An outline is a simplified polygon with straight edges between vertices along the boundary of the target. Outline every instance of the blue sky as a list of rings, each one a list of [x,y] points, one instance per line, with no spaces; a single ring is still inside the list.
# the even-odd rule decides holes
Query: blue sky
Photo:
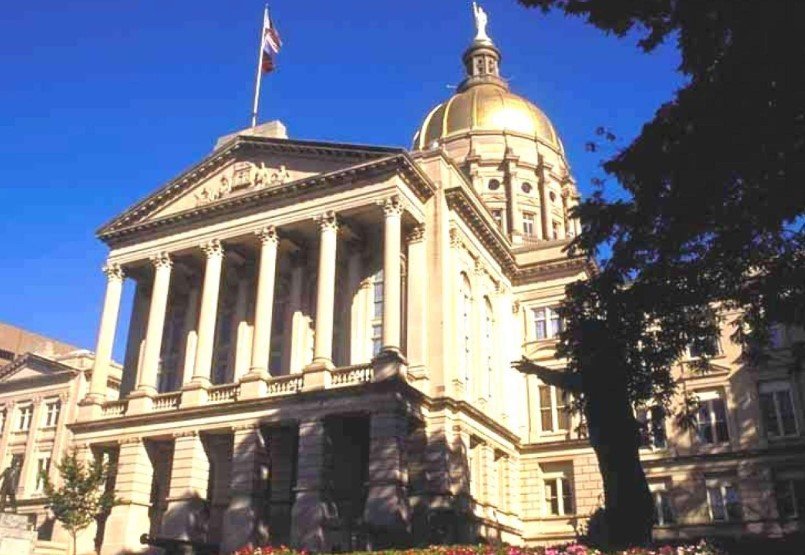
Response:
[[[0,261],[0,319],[93,350],[105,280],[99,270],[107,250],[93,235],[103,223],[208,153],[217,137],[248,125],[263,3],[249,0],[36,1],[8,3],[0,14],[0,228],[4,251]],[[276,71],[265,79],[260,120],[282,119],[292,138],[406,146],[429,108],[449,95],[462,76],[460,56],[474,34],[469,0],[410,0],[406,2],[295,0],[274,0],[270,8],[285,44]],[[649,56],[639,52],[632,39],[609,37],[580,21],[524,8],[512,0],[484,0],[490,18],[489,33],[503,52],[502,71],[514,91],[537,103],[553,121],[562,138],[582,193],[589,192],[602,154],[583,151],[598,125],[610,127],[626,143],[681,83],[675,49],[665,46]],[[129,308],[125,302],[119,328],[123,334]],[[119,359],[123,341],[117,340],[115,352]]]

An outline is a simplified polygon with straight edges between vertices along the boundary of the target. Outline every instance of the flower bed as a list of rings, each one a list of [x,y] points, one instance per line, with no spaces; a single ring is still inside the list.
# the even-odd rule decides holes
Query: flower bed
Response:
[[[390,550],[370,552],[354,552],[350,555],[718,555],[724,553],[704,542],[695,545],[673,546],[667,545],[642,548],[632,548],[622,551],[613,551],[605,552],[579,544],[569,544],[560,546],[544,547],[524,547],[481,545],[468,545],[434,546],[401,550]],[[266,546],[255,548],[243,548],[232,555],[307,555],[306,551],[296,551],[283,546],[277,547]]]

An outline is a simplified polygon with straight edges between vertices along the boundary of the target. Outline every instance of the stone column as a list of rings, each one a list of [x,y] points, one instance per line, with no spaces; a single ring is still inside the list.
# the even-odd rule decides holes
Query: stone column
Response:
[[[410,531],[410,513],[407,500],[407,474],[403,461],[405,440],[407,433],[407,421],[404,414],[393,411],[371,414],[367,500],[364,512],[364,521],[377,532],[370,549],[382,549],[405,544]]]
[[[253,330],[248,320],[249,316],[249,290],[251,283],[248,275],[243,270],[243,275],[239,276],[236,295],[235,314],[235,335],[236,341],[235,346],[234,377],[234,382],[240,381],[242,377],[247,374],[251,361],[252,352]]]
[[[324,514],[321,495],[322,479],[322,468],[324,460],[324,421],[318,419],[300,420],[297,459],[297,481],[291,519],[291,547],[316,552],[324,550]]]
[[[306,335],[308,326],[303,311],[303,296],[304,274],[305,267],[302,260],[296,259],[292,264],[289,297],[289,309],[291,315],[289,349],[289,373],[300,373],[305,365]]]
[[[198,318],[199,302],[199,295],[200,291],[198,285],[193,285],[188,292],[188,296],[187,311],[185,315],[184,327],[185,347],[185,352],[182,379],[183,386],[191,381],[194,368],[198,337],[196,327]]]
[[[222,553],[230,553],[250,544],[261,545],[267,543],[269,536],[269,528],[265,512],[265,495],[268,480],[272,477],[268,474],[269,463],[265,440],[258,425],[250,425],[233,428],[233,446],[230,479],[230,503],[224,515],[221,547]]]
[[[104,266],[103,270],[107,277],[107,287],[103,307],[89,391],[85,402],[93,404],[101,404],[106,400],[108,369],[112,356],[112,352],[122,293],[124,276],[122,268],[117,263],[111,263]]]
[[[140,438],[128,438],[120,444],[115,486],[115,493],[120,502],[114,506],[106,522],[104,538],[101,555],[116,555],[122,553],[143,551],[143,547],[139,540],[141,535],[150,529],[149,513],[151,488],[153,477],[153,468],[144,443]]]
[[[163,518],[162,534],[170,538],[205,542],[208,522],[207,498],[210,464],[202,439],[197,431],[175,434],[167,510]]]
[[[329,371],[334,367],[332,359],[333,353],[333,334],[337,241],[338,222],[334,212],[329,211],[316,218],[320,230],[319,263],[317,282],[317,301],[315,323],[314,350],[313,362],[305,370],[305,389],[320,389],[329,386]]]
[[[419,378],[424,377],[426,362],[427,318],[427,297],[428,293],[426,248],[425,237],[425,226],[422,224],[415,227],[409,234],[407,238],[408,246],[407,318],[407,336],[406,355],[409,362],[408,372],[410,377]]]
[[[383,301],[383,328],[382,332],[383,350],[400,354],[401,334],[400,335],[401,309],[401,219],[403,208],[398,198],[394,197],[383,201],[384,226],[383,267],[384,276]]]
[[[272,327],[274,296],[277,265],[278,237],[277,232],[274,226],[267,226],[256,233],[261,243],[256,297],[254,327],[251,357],[251,367],[248,375],[244,376],[243,381],[252,382],[269,378],[270,343]]]
[[[550,215],[552,208],[549,195],[550,193],[545,179],[541,177],[539,185],[542,237],[546,240],[553,240],[552,234],[551,219]]]
[[[212,240],[200,245],[206,256],[206,261],[198,325],[198,339],[193,376],[190,386],[196,389],[200,388],[205,389],[210,386],[211,369],[215,336],[219,294],[224,252],[222,245],[219,240]]]
[[[171,277],[172,261],[168,253],[160,253],[150,259],[155,268],[154,280],[147,323],[146,340],[137,392],[132,393],[132,397],[151,397],[157,393],[156,384],[166,312]],[[135,412],[144,412],[150,409],[150,404],[144,403],[142,407],[130,404],[129,410],[134,409]]]

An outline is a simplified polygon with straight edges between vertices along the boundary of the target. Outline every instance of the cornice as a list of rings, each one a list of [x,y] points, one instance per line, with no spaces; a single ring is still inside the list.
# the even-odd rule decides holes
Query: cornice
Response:
[[[321,192],[360,179],[364,179],[383,174],[391,170],[397,171],[403,180],[412,190],[420,200],[425,200],[434,194],[436,187],[421,171],[405,153],[399,153],[376,160],[293,181],[285,184],[232,197],[228,197],[211,203],[152,220],[124,226],[108,226],[99,230],[99,237],[110,245],[114,245],[125,238],[147,234],[158,229],[171,229],[205,219],[213,215],[232,214],[244,209],[254,210],[254,208],[290,199],[311,191]],[[189,185],[184,185],[182,191]]]

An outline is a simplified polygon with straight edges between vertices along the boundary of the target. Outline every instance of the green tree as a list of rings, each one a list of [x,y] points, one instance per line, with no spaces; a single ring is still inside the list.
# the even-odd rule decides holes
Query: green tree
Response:
[[[47,473],[43,473],[46,506],[62,524],[72,538],[72,552],[76,553],[77,534],[91,525],[97,518],[111,510],[115,502],[114,494],[106,488],[110,470],[109,464],[100,459],[89,462],[80,461],[75,451],[65,455],[57,466],[60,476],[61,485],[57,487],[49,480]]]
[[[648,52],[666,41],[674,41],[682,57],[679,69],[687,81],[644,127],[631,144],[615,153],[602,168],[620,187],[615,193],[600,186],[578,209],[584,232],[571,244],[572,253],[598,259],[599,271],[588,280],[571,285],[562,310],[566,323],[558,353],[569,360],[568,372],[557,373],[523,360],[518,368],[578,393],[604,482],[605,508],[603,520],[612,545],[642,544],[650,539],[652,506],[639,456],[637,425],[631,407],[651,399],[667,404],[678,389],[670,368],[690,343],[707,344],[722,325],[717,307],[742,311],[732,337],[744,344],[748,355],[762,354],[770,323],[805,326],[805,74],[791,62],[805,58],[805,2],[744,0],[518,0],[525,6],[564,11],[618,37],[637,37],[639,47]],[[802,356],[792,363],[801,371]]]

